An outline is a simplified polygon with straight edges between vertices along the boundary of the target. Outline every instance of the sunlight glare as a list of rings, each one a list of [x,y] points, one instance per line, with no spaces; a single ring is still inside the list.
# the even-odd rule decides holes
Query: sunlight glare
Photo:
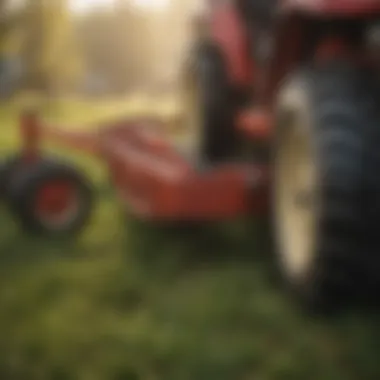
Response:
[[[132,0],[132,3],[139,7],[149,9],[162,9],[166,8],[169,4],[170,0]]]
[[[92,8],[112,6],[115,2],[115,0],[71,0],[72,8],[77,11],[85,11]],[[130,2],[134,6],[145,9],[150,10],[148,9],[155,10],[161,10],[166,8],[169,4],[170,0],[124,0],[126,2]]]

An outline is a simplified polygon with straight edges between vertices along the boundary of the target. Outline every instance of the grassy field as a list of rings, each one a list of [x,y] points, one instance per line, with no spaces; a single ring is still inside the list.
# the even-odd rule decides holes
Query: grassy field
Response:
[[[273,280],[268,251],[260,224],[241,221],[221,226],[211,226],[199,231],[171,233],[136,221],[121,212],[106,181],[106,174],[98,163],[75,153],[59,151],[75,161],[93,180],[98,203],[91,225],[78,240],[61,243],[37,239],[21,233],[4,206],[0,214],[0,379],[103,380],[314,380],[380,379],[380,330],[377,316],[351,312],[332,320],[313,320],[300,314]],[[123,104],[98,105],[74,102],[47,109],[45,117],[74,124],[94,121],[131,110]],[[8,152],[17,148],[16,120],[17,109],[14,105],[0,106],[0,147]]]

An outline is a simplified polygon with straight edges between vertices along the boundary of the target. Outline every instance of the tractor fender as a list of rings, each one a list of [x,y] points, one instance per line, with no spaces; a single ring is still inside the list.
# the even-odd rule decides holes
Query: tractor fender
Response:
[[[247,31],[236,7],[229,2],[228,3],[216,6],[208,17],[208,31],[209,37],[215,45],[217,45],[224,58],[228,79],[233,87],[243,87],[251,83],[254,69],[252,60],[250,59],[249,48],[249,39]]]

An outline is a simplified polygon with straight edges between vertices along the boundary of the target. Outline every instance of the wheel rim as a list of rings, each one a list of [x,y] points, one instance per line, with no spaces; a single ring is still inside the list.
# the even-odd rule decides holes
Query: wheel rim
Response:
[[[291,280],[298,281],[308,275],[314,258],[317,229],[318,212],[317,179],[317,173],[311,141],[306,129],[301,127],[295,120],[286,126],[278,147],[276,167],[275,194],[276,214],[278,237],[280,244],[280,257],[285,270],[289,275]]]
[[[35,213],[40,223],[50,229],[62,229],[73,223],[77,217],[80,209],[80,202],[78,189],[71,181],[65,180],[53,180],[43,184],[38,190],[35,197]]]

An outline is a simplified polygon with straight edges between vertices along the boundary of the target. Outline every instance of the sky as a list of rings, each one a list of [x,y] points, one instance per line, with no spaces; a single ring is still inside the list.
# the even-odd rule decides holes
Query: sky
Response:
[[[114,0],[71,0],[71,7],[76,11],[81,12],[86,10],[92,7],[100,7],[112,5]],[[158,10],[165,8],[168,4],[170,0],[129,0],[136,6],[143,8],[147,8]]]

